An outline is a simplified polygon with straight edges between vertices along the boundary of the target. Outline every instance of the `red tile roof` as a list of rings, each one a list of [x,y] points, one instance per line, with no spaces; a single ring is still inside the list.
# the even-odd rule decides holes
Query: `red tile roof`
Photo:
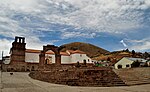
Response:
[[[66,50],[71,54],[86,54],[85,52],[78,50],[74,50],[76,51],[72,50]],[[40,53],[42,50],[28,49],[26,49],[26,52],[29,53]],[[60,54],[65,56],[69,56],[70,55],[66,52],[60,52]],[[46,52],[46,54],[50,54],[54,55],[55,53],[51,50],[50,50]]]
[[[71,56],[66,52],[60,52],[61,55],[66,56]]]
[[[42,51],[40,50],[28,49],[27,48],[25,52],[30,53],[40,53]]]
[[[26,52],[29,53],[39,53],[43,50],[36,50],[30,49],[26,49]],[[54,55],[55,53],[52,51],[50,50],[46,52],[46,54],[50,54]],[[65,52],[60,52],[60,54],[65,56],[69,56],[69,54]]]
[[[78,50],[72,51],[74,50],[66,50],[71,54],[87,54],[85,52]]]

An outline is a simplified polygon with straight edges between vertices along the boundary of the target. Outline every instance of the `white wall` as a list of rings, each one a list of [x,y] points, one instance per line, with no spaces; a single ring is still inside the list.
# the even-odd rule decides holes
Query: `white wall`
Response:
[[[92,63],[92,60],[87,56],[85,55],[87,54],[71,54],[71,62],[73,63],[77,63],[79,60],[79,63],[83,63],[83,60],[86,60],[87,63]]]
[[[6,59],[2,62],[5,64],[9,64],[10,62],[10,58],[4,58]]]
[[[73,63],[77,63],[78,60],[80,63],[83,63],[83,60],[86,60],[87,63],[92,63],[92,60],[87,56],[85,55],[87,54],[72,54],[69,56],[62,55],[61,58],[61,63],[64,64]],[[27,53],[26,51],[25,56],[25,60],[26,62],[30,62],[39,63],[39,53]],[[51,54],[45,54],[45,57],[49,57],[49,56],[53,58],[51,59],[53,64],[54,62],[55,64],[55,55]]]
[[[70,56],[61,55],[61,62],[62,64],[66,64],[71,63],[71,61]],[[46,54],[45,56],[49,56],[52,57],[52,63],[55,63],[55,55],[50,54]]]
[[[122,65],[122,68],[127,68],[126,65],[129,65],[128,69],[129,68],[131,68],[131,64],[135,61],[132,61],[126,58],[123,58],[115,64],[115,69],[118,69],[118,65]]]
[[[25,62],[30,62],[39,63],[39,53],[27,53],[26,51],[25,56]]]
[[[63,64],[67,64],[71,63],[71,59],[70,56],[61,56],[61,63]]]

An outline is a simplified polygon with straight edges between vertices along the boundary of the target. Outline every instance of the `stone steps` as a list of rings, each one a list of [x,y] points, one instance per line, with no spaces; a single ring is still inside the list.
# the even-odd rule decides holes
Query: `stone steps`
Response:
[[[150,82],[150,68],[134,68],[130,69],[124,69],[114,70],[119,77],[128,85],[134,85],[145,84],[149,84]]]
[[[49,82],[58,84],[62,84],[72,86],[97,86],[101,87],[118,86],[124,86],[126,85],[125,82],[124,82],[110,69],[105,69],[107,68],[103,69],[104,68],[96,69],[88,69],[84,68],[86,69],[81,68],[83,69],[78,69],[65,71],[61,71],[45,72],[38,72],[38,70],[36,74],[36,72],[31,73],[31,77],[33,77],[36,79],[38,79]],[[40,75],[38,76],[42,78],[38,78],[37,77],[37,75]],[[36,78],[35,77],[36,76]]]
[[[132,80],[128,81],[130,80],[124,82],[127,83],[125,84],[132,85],[145,84],[149,84],[150,83],[150,79],[148,80],[149,79],[145,80]]]

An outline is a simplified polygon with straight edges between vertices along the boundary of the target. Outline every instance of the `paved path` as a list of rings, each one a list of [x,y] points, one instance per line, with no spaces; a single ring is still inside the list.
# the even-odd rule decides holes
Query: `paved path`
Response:
[[[9,75],[11,74],[7,72],[4,72],[0,73],[0,75],[2,75],[0,79],[1,81],[0,85],[1,91],[2,92],[150,92],[150,84],[144,85],[133,86],[127,87],[72,87],[64,85],[60,85],[54,84],[43,82],[37,80],[31,79],[28,75],[28,73],[16,72],[12,75]]]

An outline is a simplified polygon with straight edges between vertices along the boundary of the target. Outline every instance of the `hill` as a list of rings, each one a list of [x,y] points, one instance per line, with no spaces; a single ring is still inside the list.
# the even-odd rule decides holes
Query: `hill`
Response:
[[[95,60],[99,60],[97,61],[102,60],[107,60],[108,58],[112,60],[111,61],[117,60],[115,61],[117,61],[124,57],[128,57],[137,58],[149,58],[150,55],[146,53],[143,54],[139,52],[135,52],[133,49],[132,51],[126,50],[121,50],[119,51],[115,51],[108,53],[107,54],[98,56],[93,58]]]
[[[93,57],[99,56],[99,55],[108,53],[110,52],[106,50],[94,45],[88,43],[78,42],[74,42],[72,43],[61,45],[67,47],[61,50],[63,51],[70,50],[80,50],[85,52],[85,54],[86,52],[88,56],[92,58]]]

